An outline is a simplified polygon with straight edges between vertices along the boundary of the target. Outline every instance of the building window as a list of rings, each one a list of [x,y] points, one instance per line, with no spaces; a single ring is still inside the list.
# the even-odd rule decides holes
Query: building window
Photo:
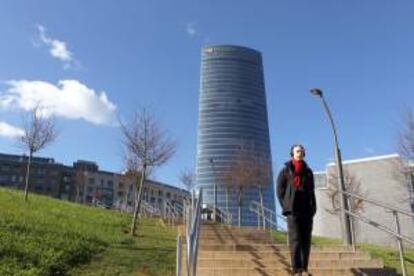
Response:
[[[107,183],[107,187],[112,188],[113,186],[113,181],[109,180]]]
[[[4,165],[1,167],[1,171],[6,172],[10,171],[10,167],[8,165]]]
[[[171,196],[170,192],[167,192],[166,195],[167,198],[170,198]]]
[[[88,182],[90,185],[94,185],[95,183],[95,179],[94,178],[90,178],[89,177]]]
[[[161,190],[159,190],[158,193],[159,196],[163,196],[163,191]]]
[[[43,187],[38,185],[36,187],[35,185],[35,190],[38,191],[43,191]]]

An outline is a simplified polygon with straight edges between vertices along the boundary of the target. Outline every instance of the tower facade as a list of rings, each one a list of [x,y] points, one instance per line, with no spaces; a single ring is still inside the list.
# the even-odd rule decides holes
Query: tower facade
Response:
[[[264,161],[267,168],[266,173],[266,183],[244,183],[241,195],[241,208],[240,217],[241,225],[257,225],[258,221],[257,216],[248,209],[252,200],[258,201],[262,199],[265,207],[275,211],[275,197],[272,170],[267,110],[261,52],[244,47],[228,45],[220,45],[203,48],[202,53],[201,76],[199,103],[199,117],[197,145],[196,188],[203,188],[204,203],[232,213],[233,224],[237,224],[239,217],[239,189],[238,176],[231,180],[228,176],[243,151],[252,157]]]

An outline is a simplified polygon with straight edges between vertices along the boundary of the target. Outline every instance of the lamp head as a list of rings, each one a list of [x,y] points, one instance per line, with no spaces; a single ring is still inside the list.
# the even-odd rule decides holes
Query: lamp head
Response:
[[[323,93],[322,90],[321,90],[318,88],[312,88],[311,90],[310,88],[310,93],[316,96],[323,97]]]

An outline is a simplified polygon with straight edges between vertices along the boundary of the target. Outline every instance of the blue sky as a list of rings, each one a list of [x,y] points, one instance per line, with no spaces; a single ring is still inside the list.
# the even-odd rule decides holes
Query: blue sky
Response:
[[[177,185],[177,177],[181,169],[195,166],[201,47],[216,44],[235,44],[255,48],[263,53],[267,97],[274,167],[277,171],[287,158],[290,144],[300,142],[306,146],[308,163],[316,170],[322,170],[333,157],[333,142],[331,130],[321,103],[309,94],[309,88],[318,87],[324,90],[338,128],[340,144],[344,160],[393,153],[403,107],[414,108],[414,3],[410,1],[365,0],[321,1],[217,1],[97,1],[1,1],[0,7],[0,152],[21,153],[14,139],[23,114],[35,99],[48,99],[59,124],[60,135],[57,141],[39,154],[69,165],[77,159],[95,160],[103,170],[122,171],[121,134],[112,121],[119,115],[127,119],[137,107],[150,106],[157,118],[178,142],[177,152],[167,164],[155,172],[153,178]]]

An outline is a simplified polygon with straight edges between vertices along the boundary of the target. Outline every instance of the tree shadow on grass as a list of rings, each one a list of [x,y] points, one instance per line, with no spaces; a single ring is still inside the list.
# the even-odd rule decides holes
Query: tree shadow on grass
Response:
[[[406,263],[413,264],[414,264],[414,259],[406,257],[404,257],[404,260],[408,262]]]
[[[118,245],[112,245],[112,248],[119,249],[135,251],[151,251],[170,252],[175,252],[176,250],[176,248],[172,246],[171,247],[153,246],[131,246],[120,244],[116,244]]]

